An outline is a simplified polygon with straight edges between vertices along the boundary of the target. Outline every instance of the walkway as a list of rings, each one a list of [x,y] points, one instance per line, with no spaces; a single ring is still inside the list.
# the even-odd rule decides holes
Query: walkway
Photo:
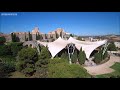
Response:
[[[118,57],[114,55],[110,55],[110,60],[103,64],[95,66],[91,66],[85,67],[83,68],[87,69],[88,73],[92,75],[96,75],[103,74],[110,73],[114,71],[112,68],[109,68],[116,62],[120,62],[120,57]]]

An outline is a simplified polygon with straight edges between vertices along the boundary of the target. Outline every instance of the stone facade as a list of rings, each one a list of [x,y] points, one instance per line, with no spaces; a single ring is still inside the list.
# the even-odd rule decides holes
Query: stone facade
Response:
[[[60,37],[60,33],[62,33],[62,38],[65,38],[67,36],[68,38],[68,34],[65,32],[64,31],[62,28],[57,28],[57,29],[53,31],[48,33],[49,34],[46,34],[40,32],[38,27],[36,27],[31,31],[33,32],[30,32],[31,35],[32,33],[32,40],[35,41],[36,39],[36,34],[37,34],[41,35],[43,39],[40,41],[53,41],[54,38],[54,40],[58,38],[56,38],[56,32]],[[18,38],[19,36],[20,42],[25,42],[25,35],[27,39],[28,37],[28,42],[29,40],[29,34],[28,32],[12,32],[15,33]],[[12,41],[11,34],[10,34],[6,36],[6,41],[8,42]],[[46,35],[47,38],[45,38],[45,34]]]

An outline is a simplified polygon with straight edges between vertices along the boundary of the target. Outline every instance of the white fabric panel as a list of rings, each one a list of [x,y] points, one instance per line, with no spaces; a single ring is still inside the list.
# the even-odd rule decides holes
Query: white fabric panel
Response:
[[[106,43],[108,41],[106,40],[94,42],[92,42],[80,41],[75,39],[71,37],[67,40],[65,40],[60,37],[58,39],[53,42],[47,43],[49,42],[41,42],[39,41],[37,42],[45,46],[48,45],[48,48],[52,56],[52,57],[56,57],[54,56],[67,46],[67,44],[72,43],[74,43],[77,49],[80,50],[81,46],[83,51],[84,49],[86,56],[87,60],[89,58],[91,53],[98,47]]]
[[[61,50],[65,48],[68,43],[66,40],[61,39],[61,38],[60,36],[57,40],[48,44],[48,48],[53,58],[54,56],[55,58],[55,55],[61,51]]]

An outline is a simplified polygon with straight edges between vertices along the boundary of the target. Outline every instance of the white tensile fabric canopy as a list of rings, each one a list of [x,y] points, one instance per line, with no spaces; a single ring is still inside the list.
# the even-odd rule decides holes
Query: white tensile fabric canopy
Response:
[[[107,40],[105,40],[93,42],[80,41],[75,39],[71,37],[67,40],[65,40],[60,37],[58,39],[53,42],[44,42],[36,41],[39,43],[45,46],[48,46],[48,50],[49,50],[53,58],[54,58],[56,54],[57,54],[62,50],[70,43],[76,44],[75,45],[75,46],[79,51],[82,46],[82,50],[85,51],[86,57],[88,60],[89,58],[91,53],[98,47],[105,44],[106,42],[107,44]]]

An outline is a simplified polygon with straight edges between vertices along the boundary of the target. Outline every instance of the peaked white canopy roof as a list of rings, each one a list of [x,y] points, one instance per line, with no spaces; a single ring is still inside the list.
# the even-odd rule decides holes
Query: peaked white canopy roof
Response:
[[[74,43],[77,49],[80,50],[81,46],[83,51],[84,49],[87,58],[89,58],[91,53],[98,47],[105,44],[107,41],[107,40],[98,41],[96,42],[92,42],[80,41],[75,39],[71,37],[67,40],[65,40],[60,37],[58,39],[53,42],[44,42],[36,41],[39,43],[45,46],[48,46],[48,48],[52,56],[52,57],[56,57],[54,56],[61,51],[63,49],[70,43]]]

